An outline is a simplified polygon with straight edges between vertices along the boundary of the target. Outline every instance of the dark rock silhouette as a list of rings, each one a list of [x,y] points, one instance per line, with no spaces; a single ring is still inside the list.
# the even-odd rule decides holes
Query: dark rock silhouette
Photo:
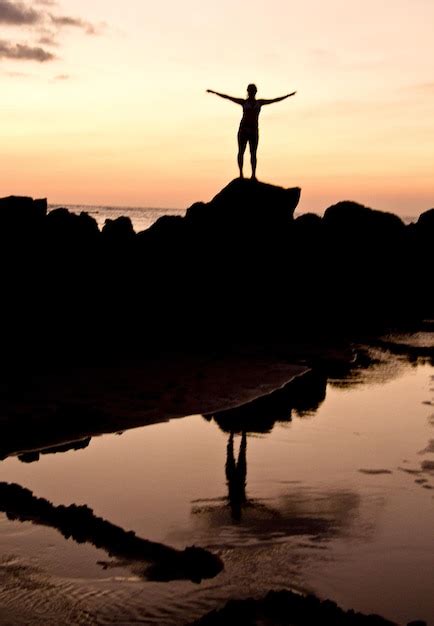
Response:
[[[257,228],[262,229],[281,227],[287,228],[288,224],[293,218],[294,211],[298,204],[301,192],[299,188],[286,189],[252,180],[246,179],[235,179],[213,198],[209,204],[197,203],[187,210],[186,217],[187,221],[201,227],[209,227],[226,228],[229,234],[233,229],[237,230],[242,229],[248,233],[251,229]]]
[[[394,214],[371,209],[355,202],[347,201],[342,201],[330,207],[325,211],[323,219],[326,227],[339,231],[342,235],[383,239],[384,236],[393,236],[404,231],[405,226],[401,219]]]
[[[5,198],[0,198],[0,219],[2,227],[2,235],[8,229],[22,231],[41,224],[47,213],[47,199],[34,200],[28,197],[10,196]]]
[[[264,599],[230,600],[222,610],[213,611],[204,617],[194,622],[193,626],[254,626],[265,623],[271,626],[317,626],[321,625],[340,626],[397,626],[392,622],[376,615],[366,615],[352,611],[343,611],[333,602],[329,600],[320,600],[312,595],[304,596],[288,591],[270,591]],[[411,623],[426,626],[424,622]]]
[[[420,229],[425,229],[429,230],[431,234],[434,230],[434,208],[433,208],[421,214],[418,219],[416,225]]]
[[[114,220],[108,218],[105,222],[102,232],[103,239],[108,243],[115,245],[117,244],[126,245],[130,244],[134,238],[135,232],[130,218],[122,216]]]
[[[434,315],[433,297],[428,285],[432,275],[432,212],[423,213],[418,222],[406,227],[397,216],[373,210],[348,201],[328,208],[323,218],[309,214],[293,219],[301,190],[285,189],[253,180],[236,179],[223,189],[210,203],[195,203],[184,217],[163,217],[147,231],[136,234],[127,218],[108,221],[101,233],[93,219],[84,214],[74,215],[62,208],[46,214],[46,202],[13,197],[0,200],[0,258],[7,269],[2,291],[5,304],[0,313],[4,368],[11,372],[17,369],[101,362],[115,362],[124,357],[140,358],[163,345],[180,347],[230,345],[236,342],[291,342],[302,337],[312,342],[320,338],[383,330],[386,326],[413,323]]]
[[[10,520],[26,521],[55,528],[67,539],[71,538],[78,543],[90,543],[96,547],[104,550],[111,556],[138,564],[142,563],[142,575],[149,580],[165,582],[165,581],[186,579],[198,582],[205,578],[213,578],[223,570],[223,563],[219,557],[201,548],[193,546],[182,551],[137,537],[133,531],[127,532],[105,520],[95,516],[92,510],[86,506],[55,506],[45,499],[35,497],[32,492],[16,484],[0,483],[0,511],[4,512]]]

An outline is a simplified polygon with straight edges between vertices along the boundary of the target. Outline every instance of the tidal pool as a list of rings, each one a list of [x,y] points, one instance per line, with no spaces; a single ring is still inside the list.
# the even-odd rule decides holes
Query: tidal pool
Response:
[[[234,597],[261,596],[271,589],[305,590],[336,601],[343,608],[378,614],[402,624],[417,618],[434,625],[434,539],[434,368],[426,362],[409,363],[395,356],[348,379],[330,379],[314,402],[269,415],[264,423],[230,420],[231,415],[191,416],[84,441],[82,449],[42,455],[36,463],[32,457],[10,458],[0,462],[0,483],[16,483],[55,505],[88,505],[95,515],[145,539],[180,549],[195,544],[218,554],[226,566],[222,574],[198,584],[188,581],[154,582],[143,577],[135,564],[111,558],[106,552],[91,545],[64,538],[55,528],[0,515],[0,623],[5,624],[132,624],[139,623],[165,625],[185,624]]]

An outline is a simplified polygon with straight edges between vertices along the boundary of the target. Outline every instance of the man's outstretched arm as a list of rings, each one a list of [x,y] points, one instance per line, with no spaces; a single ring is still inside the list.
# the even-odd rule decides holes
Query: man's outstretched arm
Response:
[[[224,94],[223,94],[209,89],[208,88],[207,93],[211,93],[217,95],[222,98],[227,99],[233,102],[241,105],[244,103],[244,99],[240,98],[231,97],[231,96]]]
[[[265,105],[275,103],[283,100],[289,97],[293,96],[298,92],[292,92],[292,93],[279,97],[272,99],[266,99],[258,100],[259,105]]]

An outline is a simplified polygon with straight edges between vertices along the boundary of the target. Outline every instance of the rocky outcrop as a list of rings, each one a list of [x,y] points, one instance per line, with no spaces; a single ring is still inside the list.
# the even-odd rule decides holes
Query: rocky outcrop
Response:
[[[423,230],[421,229],[426,229],[433,233],[434,229],[434,208],[433,208],[425,212],[420,215],[416,225],[418,229]]]
[[[406,226],[397,216],[345,201],[327,209],[323,218],[309,213],[293,219],[301,189],[286,189],[254,181],[236,179],[223,189],[210,203],[195,203],[184,217],[162,217],[148,230],[136,234],[127,218],[107,222],[101,233],[94,219],[84,213],[75,216],[62,208],[47,214],[46,201],[12,197],[0,200],[0,258],[4,270],[2,320],[3,358],[12,370],[17,364],[66,363],[110,359],[115,362],[120,355],[139,356],[163,344],[182,346],[244,342],[297,340],[370,330],[434,316],[433,296],[429,287],[433,268],[431,249],[434,237],[432,210],[424,213],[416,224]]]
[[[242,230],[248,232],[259,228],[262,232],[271,229],[286,228],[293,219],[293,215],[299,201],[301,192],[299,188],[286,189],[248,179],[235,179],[213,198],[209,204],[197,203],[187,210],[186,219],[188,223],[198,228],[217,228],[220,232],[223,228],[229,234],[234,231]]]

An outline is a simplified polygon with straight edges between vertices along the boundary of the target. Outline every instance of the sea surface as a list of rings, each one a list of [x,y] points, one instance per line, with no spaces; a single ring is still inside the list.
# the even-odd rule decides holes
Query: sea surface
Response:
[[[11,457],[0,462],[0,482],[14,482],[56,505],[87,505],[97,515],[141,537],[182,549],[195,543],[220,555],[226,567],[216,578],[198,583],[183,581],[150,583],[130,562],[117,562],[101,549],[63,537],[56,529],[34,523],[14,520],[0,513],[0,624],[152,624],[163,626],[186,624],[234,597],[261,596],[271,589],[305,590],[333,600],[344,608],[380,614],[403,625],[416,617],[434,626],[434,368],[427,359],[409,359],[380,351],[374,364],[349,376],[329,378],[324,393],[311,408],[280,412],[246,431],[214,417],[195,415],[93,438],[86,448],[41,456],[37,462]],[[431,332],[413,338],[416,345],[433,345]]]
[[[96,220],[100,229],[103,227],[107,219],[113,220],[123,216],[129,217],[136,232],[140,232],[148,228],[161,217],[165,215],[180,216],[184,216],[187,209],[167,208],[151,208],[129,207],[94,206],[88,205],[73,205],[49,204],[49,211],[62,207],[67,209],[74,213],[86,212]]]

